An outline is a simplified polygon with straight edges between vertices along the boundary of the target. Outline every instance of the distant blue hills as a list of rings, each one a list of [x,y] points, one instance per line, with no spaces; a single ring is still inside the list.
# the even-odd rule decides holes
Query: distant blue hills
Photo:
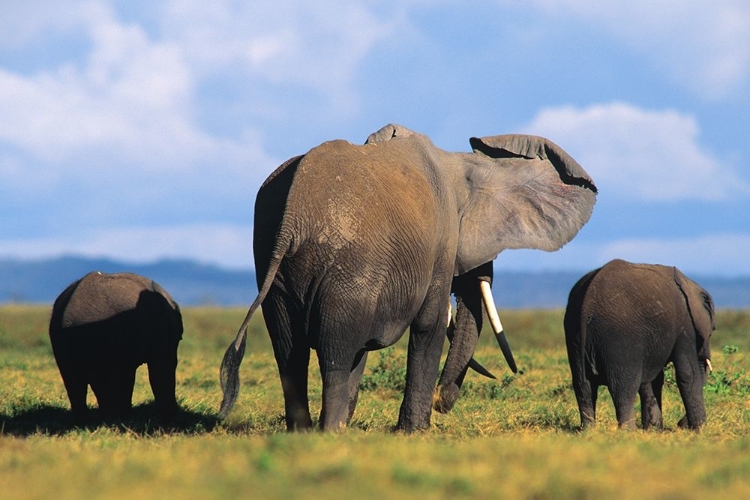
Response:
[[[147,264],[126,263],[113,260],[67,256],[57,258],[32,261],[8,259],[0,259],[0,303],[51,303],[67,285],[91,271],[113,272],[128,271],[146,276],[158,282],[183,306],[208,305],[233,306],[249,306],[257,294],[255,275],[251,270],[230,270],[189,260],[164,260]],[[521,272],[496,270],[493,288],[500,309],[565,308],[570,287],[587,271],[575,272]],[[690,276],[711,293],[718,308],[750,308],[750,276],[735,278]]]

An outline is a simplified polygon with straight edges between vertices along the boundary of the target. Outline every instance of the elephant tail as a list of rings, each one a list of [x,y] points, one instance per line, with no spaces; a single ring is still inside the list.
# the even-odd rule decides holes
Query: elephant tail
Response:
[[[231,411],[236,401],[240,389],[239,370],[245,351],[248,325],[253,314],[262,303],[267,295],[286,252],[275,252],[271,261],[263,283],[257,297],[251,305],[242,324],[239,329],[235,339],[226,350],[220,369],[220,382],[223,394],[219,415],[220,419],[225,419]]]

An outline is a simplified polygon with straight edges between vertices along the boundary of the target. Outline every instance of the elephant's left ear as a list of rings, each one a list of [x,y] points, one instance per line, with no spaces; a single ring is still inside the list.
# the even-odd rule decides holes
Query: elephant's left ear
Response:
[[[545,138],[527,135],[501,135],[491,137],[470,139],[476,160],[466,162],[466,178],[469,189],[468,201],[462,210],[456,271],[460,274],[494,258],[504,249],[528,248],[555,251],[571,240],[589,219],[595,203],[597,189],[589,175],[576,161],[561,148]]]
[[[569,154],[556,144],[545,138],[531,135],[513,134],[502,135],[482,138],[470,138],[470,144],[475,153],[480,153],[493,158],[518,158],[546,160],[558,173],[562,181],[568,184],[574,184],[586,187],[596,193],[597,189],[589,175]]]
[[[710,294],[704,289],[696,283],[688,278],[678,269],[674,267],[674,277],[675,281],[685,298],[690,316],[695,329],[696,335],[699,341],[698,346],[699,356],[710,359],[710,352],[707,347],[710,336],[715,328],[715,310],[713,300]]]

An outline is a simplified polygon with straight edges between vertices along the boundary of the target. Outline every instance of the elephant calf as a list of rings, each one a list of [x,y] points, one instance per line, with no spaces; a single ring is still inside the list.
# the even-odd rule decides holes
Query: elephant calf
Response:
[[[87,410],[86,399],[88,384],[92,388],[101,411],[107,417],[122,417],[131,410],[136,368],[145,362],[148,367],[149,380],[160,416],[165,419],[173,418],[178,408],[175,397],[175,377],[178,345],[182,337],[183,327],[179,306],[162,287],[150,279],[131,273],[107,274],[92,272],[67,287],[56,300],[53,307],[49,330],[52,347],[68,396],[75,421],[79,424],[85,420]]]
[[[661,394],[664,377],[663,367],[670,361],[674,364],[677,383],[686,411],[687,426],[698,430],[706,420],[703,392],[707,371],[711,369],[709,339],[714,329],[714,304],[709,293],[674,267],[630,263],[622,260],[614,260],[587,274],[576,283],[570,293],[564,321],[567,350],[582,427],[594,425],[597,388],[606,384],[613,399],[619,426],[634,428],[634,405],[636,394],[640,394],[643,429],[652,426],[662,427]]]

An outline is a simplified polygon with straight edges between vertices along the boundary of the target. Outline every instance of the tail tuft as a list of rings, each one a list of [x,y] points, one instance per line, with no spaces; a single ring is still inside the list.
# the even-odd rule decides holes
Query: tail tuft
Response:
[[[223,393],[223,397],[220,408],[219,414],[219,418],[224,420],[231,411],[236,401],[240,389],[239,370],[240,365],[244,356],[247,336],[243,334],[238,347],[235,341],[228,347],[223,358],[220,370],[220,382]]]

